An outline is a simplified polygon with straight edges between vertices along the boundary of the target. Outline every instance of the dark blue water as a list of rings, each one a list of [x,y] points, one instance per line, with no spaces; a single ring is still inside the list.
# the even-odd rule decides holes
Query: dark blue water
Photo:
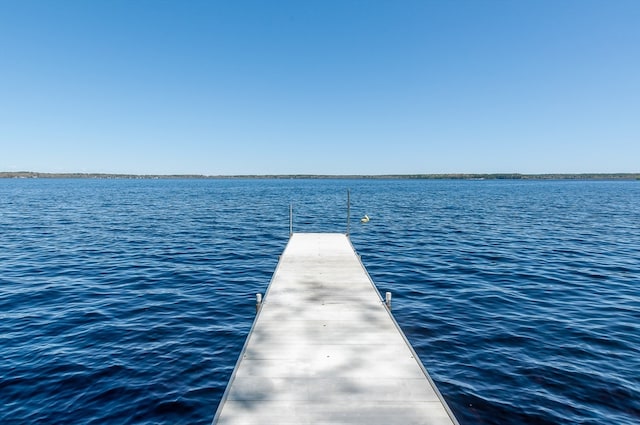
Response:
[[[0,424],[210,424],[254,317],[254,294],[265,290],[289,235],[289,204],[294,203],[294,231],[346,231],[346,189],[352,189],[352,240],[380,291],[394,292],[394,315],[462,424],[640,423],[640,182],[548,181],[261,180],[0,180]],[[363,226],[357,219],[366,212],[372,220]]]

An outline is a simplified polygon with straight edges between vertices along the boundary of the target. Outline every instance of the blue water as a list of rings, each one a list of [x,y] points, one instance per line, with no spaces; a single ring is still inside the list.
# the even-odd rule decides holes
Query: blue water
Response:
[[[352,211],[351,238],[379,290],[394,293],[394,314],[462,425],[475,424],[640,423],[640,182],[557,181],[275,180],[0,180],[0,424],[210,424],[254,317],[254,293],[264,292],[289,235],[289,203],[294,204],[294,231],[346,231],[346,190],[351,189]],[[372,220],[360,225],[358,218],[366,213]]]

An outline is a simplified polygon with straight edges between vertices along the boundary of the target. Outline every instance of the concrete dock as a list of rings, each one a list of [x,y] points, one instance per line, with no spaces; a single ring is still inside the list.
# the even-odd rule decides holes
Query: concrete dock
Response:
[[[294,424],[439,425],[457,424],[456,420],[387,308],[346,235],[330,233],[294,233],[283,253],[231,378],[212,423],[219,425]]]

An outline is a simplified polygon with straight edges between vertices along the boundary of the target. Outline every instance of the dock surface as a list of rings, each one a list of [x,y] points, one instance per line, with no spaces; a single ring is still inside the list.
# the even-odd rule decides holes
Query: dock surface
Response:
[[[458,424],[382,299],[346,235],[330,233],[294,233],[281,257],[257,316],[213,421],[217,425],[285,424],[448,425]]]

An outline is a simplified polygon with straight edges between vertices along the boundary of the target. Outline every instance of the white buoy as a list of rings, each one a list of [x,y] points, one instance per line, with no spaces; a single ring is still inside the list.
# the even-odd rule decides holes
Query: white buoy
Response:
[[[369,219],[368,215],[366,215],[360,220],[362,223],[366,223],[370,221],[370,217]]]

